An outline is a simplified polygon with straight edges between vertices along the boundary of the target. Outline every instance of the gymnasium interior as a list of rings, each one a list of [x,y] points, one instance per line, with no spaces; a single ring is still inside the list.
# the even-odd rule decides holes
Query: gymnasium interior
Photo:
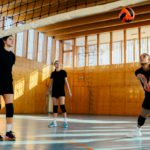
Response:
[[[150,0],[0,0],[0,38],[9,35],[13,35],[15,42],[13,52],[16,56],[16,62],[13,68],[14,102],[15,113],[14,116],[14,130],[16,137],[16,141],[0,141],[0,150],[150,150],[150,121],[148,118],[142,129],[143,137],[128,138],[126,135],[134,130],[137,125],[137,120],[144,97],[144,92],[142,87],[135,75],[135,70],[140,67],[139,61],[139,57],[142,53],[146,53],[150,54]],[[58,127],[54,128],[48,128],[48,124],[52,119],[53,108],[51,95],[47,96],[46,94],[51,73],[54,69],[54,60],[59,60],[64,70],[66,70],[68,79],[72,93],[72,98],[69,97],[66,90],[66,106],[68,117],[69,129],[62,129],[63,118],[59,108]],[[120,11],[127,7],[133,8],[136,17],[130,22],[122,22],[119,17]],[[5,105],[3,100],[1,100],[2,107],[0,111],[0,133],[5,134]]]

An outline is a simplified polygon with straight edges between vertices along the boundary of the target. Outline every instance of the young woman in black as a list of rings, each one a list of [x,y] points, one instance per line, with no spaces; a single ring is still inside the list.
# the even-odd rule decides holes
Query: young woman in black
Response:
[[[15,62],[15,56],[12,50],[14,44],[14,40],[13,36],[9,35],[11,36],[7,36],[0,39],[0,100],[3,96],[4,102],[5,100],[6,116],[6,131],[5,140],[15,140],[15,136],[12,131],[13,117],[14,112],[13,101],[13,92],[14,94],[13,87],[12,69],[12,68]],[[3,138],[4,137],[0,136],[0,140],[3,140]]]
[[[150,113],[150,56],[147,54],[145,53],[140,56],[140,61],[141,67],[135,71],[135,74],[136,76],[140,81],[145,93],[145,97],[142,105],[141,112],[138,118],[137,123],[137,127],[135,131],[134,130],[131,134],[127,135],[133,137],[138,136],[142,136],[141,129],[141,128],[144,124],[147,117]]]
[[[63,126],[64,128],[68,128],[67,117],[67,115],[65,105],[65,91],[64,87],[66,83],[66,85],[69,93],[70,98],[72,96],[71,92],[67,78],[67,74],[65,70],[63,70],[60,68],[60,64],[59,61],[55,61],[54,66],[55,64],[55,71],[52,72],[50,79],[51,79],[51,83],[49,87],[50,90],[52,95],[53,105],[53,121],[47,126],[50,127],[55,127],[57,126],[56,117],[57,119],[58,109],[58,101],[60,102],[60,106],[62,113],[63,111],[64,118],[64,122]]]

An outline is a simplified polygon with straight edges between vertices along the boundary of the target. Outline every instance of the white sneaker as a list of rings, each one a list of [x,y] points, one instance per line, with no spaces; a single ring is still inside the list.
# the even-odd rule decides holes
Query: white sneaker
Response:
[[[57,127],[57,123],[53,122],[49,123],[48,126],[49,128],[56,127]]]
[[[141,137],[142,136],[141,129],[137,127],[136,130],[133,131],[126,136],[128,137]]]

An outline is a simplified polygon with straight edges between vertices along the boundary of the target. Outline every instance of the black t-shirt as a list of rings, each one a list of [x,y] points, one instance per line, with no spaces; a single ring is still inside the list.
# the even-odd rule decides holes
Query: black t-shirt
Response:
[[[148,71],[146,71],[142,68],[144,67],[141,67],[135,71],[135,73],[136,77],[139,73],[140,74],[144,75],[147,79],[148,83],[150,79],[150,70]],[[141,81],[142,86],[144,86],[142,82]]]
[[[50,78],[54,80],[53,81],[52,90],[59,90],[57,89],[61,90],[64,90],[65,80],[65,79],[67,76],[67,74],[65,70],[61,70],[59,71],[53,71]]]
[[[148,109],[150,110],[150,92],[148,92],[144,90],[145,92],[145,96],[142,106],[143,108]],[[149,80],[150,76],[150,71],[146,71],[142,68],[144,67],[142,67],[140,68],[135,71],[135,73],[136,77],[139,73],[140,74],[144,75],[147,79],[148,82],[150,79]],[[142,86],[144,87],[143,83],[141,81]]]
[[[14,63],[15,65],[15,57],[14,53],[10,51],[5,51],[7,50],[3,49],[1,50],[0,51],[0,80],[2,83],[5,79],[6,80],[12,81],[12,69]]]

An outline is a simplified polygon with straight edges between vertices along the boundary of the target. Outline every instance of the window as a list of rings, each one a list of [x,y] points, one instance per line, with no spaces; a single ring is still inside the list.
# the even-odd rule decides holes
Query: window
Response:
[[[73,41],[71,40],[65,40],[64,43],[64,51],[68,50],[72,50]]]
[[[78,67],[82,67],[85,66],[85,47],[83,46],[79,46],[81,47],[77,47],[77,56],[78,58],[77,61],[78,59],[77,64]]]
[[[60,49],[59,45],[59,41],[57,39],[56,43],[56,47],[55,56],[55,60],[59,60],[59,47]]]
[[[150,54],[150,26],[145,26],[141,27],[141,53],[146,53]]]
[[[38,62],[42,62],[42,58],[43,48],[44,38],[44,34],[39,32],[38,43]]]
[[[99,58],[100,60],[99,61],[100,65],[106,65],[110,64],[110,33],[104,33],[100,34],[100,49],[99,56],[100,54]]]
[[[146,26],[144,26],[140,27],[141,31],[139,27],[131,28],[126,29],[126,40],[125,42],[124,35],[124,30],[120,30],[112,31],[112,36],[110,36],[111,32],[100,33],[99,36],[99,42],[97,38],[98,37],[96,34],[87,36],[87,39],[86,38],[85,36],[76,38],[75,41],[75,50],[73,54],[74,42],[74,40],[65,40],[64,43],[64,57],[63,55],[64,61],[64,63],[67,67],[69,62],[71,65],[75,62],[74,67],[84,67],[85,65],[89,66],[106,65],[110,65],[110,60],[112,60],[112,64],[123,64],[124,62],[129,63],[139,62],[139,58],[140,52],[142,53],[146,53],[150,54],[150,25]],[[111,59],[110,52],[110,44],[112,44],[112,57]],[[139,41],[139,32],[140,30],[141,34],[141,38]],[[87,43],[85,43],[86,41],[87,40]]]
[[[24,33],[22,32],[18,33],[17,32],[16,46],[16,55],[18,56],[22,56],[23,50],[23,43]]]
[[[4,30],[6,30],[12,28],[13,24],[13,17],[4,17]]]
[[[127,29],[126,32],[126,40],[127,38],[126,45],[126,62],[129,63],[137,61],[139,61],[139,55],[138,57],[139,50],[138,45],[139,47],[138,40],[138,28],[133,28],[131,29]]]
[[[88,45],[89,57],[89,66],[96,66],[97,64],[97,45],[90,45],[89,47]]]
[[[135,62],[139,62],[139,39],[135,39]]]
[[[76,38],[76,45],[79,46],[85,46],[85,37],[78,37],[80,38]]]
[[[52,43],[52,37],[48,37],[48,41],[47,45],[48,43],[47,48],[47,64],[51,64],[51,57]]]
[[[89,61],[88,59],[88,65],[91,66],[96,66],[97,64],[97,35],[91,35],[93,36],[88,36],[88,57]]]
[[[112,34],[112,64],[120,64],[124,62],[124,34],[123,30],[119,31],[114,31]]]
[[[34,40],[34,30],[29,30],[28,33],[28,54],[27,58],[29,59],[33,59],[33,54],[34,44],[33,46],[34,42],[33,44]]]
[[[77,57],[77,67],[81,67],[85,66],[85,37],[78,37],[80,38],[76,38],[76,43]]]
[[[64,42],[64,46],[63,50],[64,48],[63,61],[63,66],[65,67],[69,67],[69,68],[73,67],[73,40],[65,40]]]
[[[16,46],[16,55],[18,56],[22,56],[23,54],[23,45],[24,37],[24,33],[22,32],[18,33],[17,32]],[[24,24],[20,23],[19,22],[18,26],[22,26]]]
[[[71,52],[66,52],[68,53],[64,53],[64,59],[63,57],[64,62],[63,60],[63,66],[65,67],[69,67],[69,68],[73,67],[73,53]]]
[[[127,44],[126,47],[126,62],[129,63],[134,62],[134,43],[135,45],[134,40],[129,40],[125,43]]]

